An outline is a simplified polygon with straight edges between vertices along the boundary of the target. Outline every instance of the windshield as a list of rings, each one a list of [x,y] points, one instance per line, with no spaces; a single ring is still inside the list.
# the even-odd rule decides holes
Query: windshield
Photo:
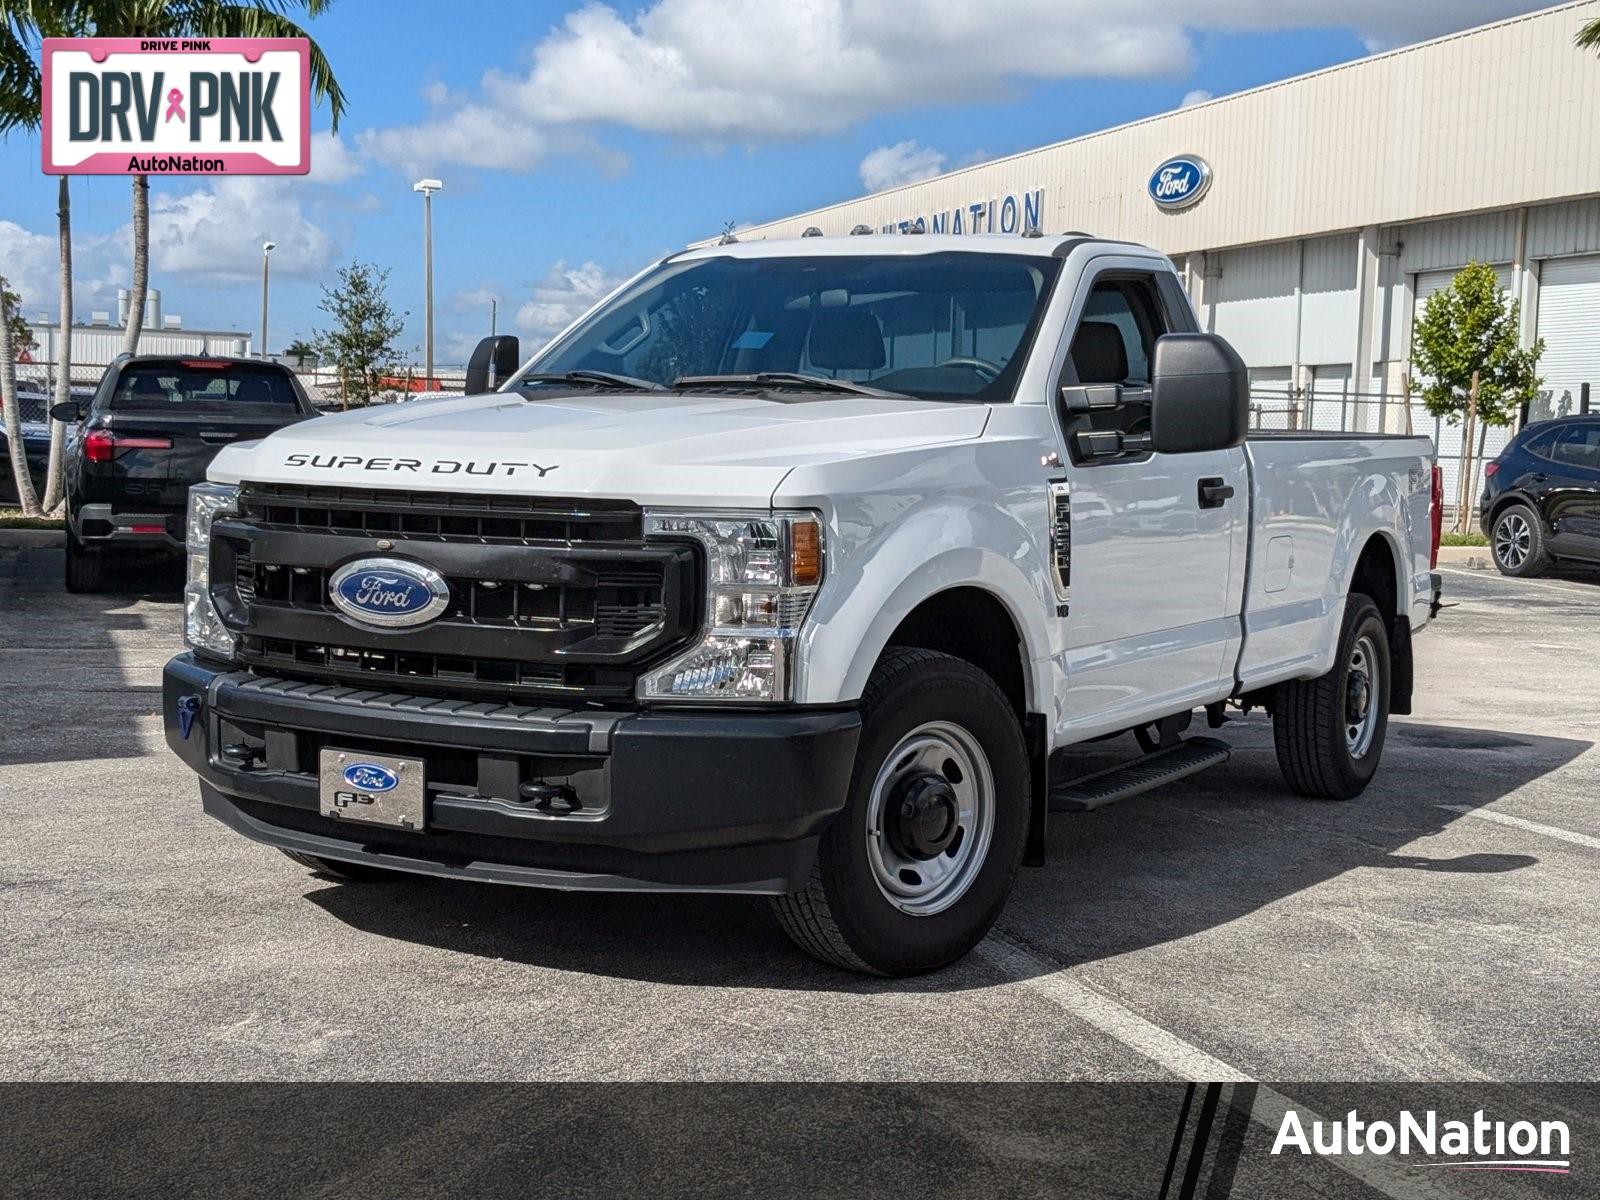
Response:
[[[123,369],[110,400],[111,411],[242,413],[284,413],[297,411],[297,397],[289,372],[277,367],[209,360],[175,360],[171,362],[134,363]]]
[[[1060,262],[1050,257],[961,252],[750,259],[714,258],[667,264],[639,281],[534,360],[529,372],[548,376],[572,371],[601,371],[668,386],[681,377],[790,373],[854,383],[925,399],[988,402],[1009,402]]]

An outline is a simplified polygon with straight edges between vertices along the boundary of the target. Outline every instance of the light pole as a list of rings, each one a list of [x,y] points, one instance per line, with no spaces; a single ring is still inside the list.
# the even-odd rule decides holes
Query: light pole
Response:
[[[424,198],[425,313],[425,388],[433,388],[433,371],[434,328],[433,319],[433,271],[431,197],[434,192],[443,188],[442,181],[432,178],[425,178],[413,184],[413,190],[422,194]]]
[[[259,353],[262,358],[267,357],[269,256],[276,244],[271,241],[265,241],[262,246],[262,283],[261,306],[261,341]]]

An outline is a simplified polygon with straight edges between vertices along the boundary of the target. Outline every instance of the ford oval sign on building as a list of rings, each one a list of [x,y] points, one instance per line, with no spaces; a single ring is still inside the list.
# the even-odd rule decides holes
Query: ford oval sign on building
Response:
[[[360,624],[381,629],[394,629],[420,625],[440,615],[449,605],[450,591],[447,583],[437,571],[417,563],[391,558],[367,558],[351,562],[335,571],[329,581],[329,599],[342,614]]]
[[[1158,166],[1148,182],[1148,194],[1160,208],[1173,210],[1185,208],[1196,203],[1206,193],[1211,181],[1211,169],[1205,161],[1196,156],[1179,156],[1167,160]]]

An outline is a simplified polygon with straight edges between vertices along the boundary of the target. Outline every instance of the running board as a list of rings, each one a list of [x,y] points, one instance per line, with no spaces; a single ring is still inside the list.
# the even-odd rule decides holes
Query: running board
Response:
[[[1053,787],[1049,796],[1049,809],[1053,812],[1072,812],[1091,811],[1162,786],[1224,762],[1230,757],[1231,749],[1227,743],[1211,738],[1198,737],[1186,740],[1171,748],[1151,753],[1131,762],[1117,765]]]

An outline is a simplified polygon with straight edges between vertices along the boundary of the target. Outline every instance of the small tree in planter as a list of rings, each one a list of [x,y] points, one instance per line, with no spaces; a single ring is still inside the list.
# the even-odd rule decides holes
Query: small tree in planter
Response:
[[[403,330],[406,313],[397,313],[387,300],[386,287],[389,271],[354,260],[349,267],[339,269],[339,284],[325,288],[319,307],[335,321],[333,329],[315,334],[319,354],[337,371],[346,405],[369,405],[379,389],[381,376],[394,372],[400,357],[393,343]]]
[[[1412,365],[1419,381],[1422,400],[1430,414],[1462,427],[1458,506],[1455,528],[1463,527],[1472,495],[1473,433],[1480,430],[1480,443],[1489,426],[1509,426],[1523,403],[1534,400],[1541,382],[1536,367],[1543,350],[1542,339],[1526,350],[1519,345],[1520,303],[1501,291],[1494,269],[1475,260],[1458,272],[1449,286],[1429,297],[1413,331]]]

